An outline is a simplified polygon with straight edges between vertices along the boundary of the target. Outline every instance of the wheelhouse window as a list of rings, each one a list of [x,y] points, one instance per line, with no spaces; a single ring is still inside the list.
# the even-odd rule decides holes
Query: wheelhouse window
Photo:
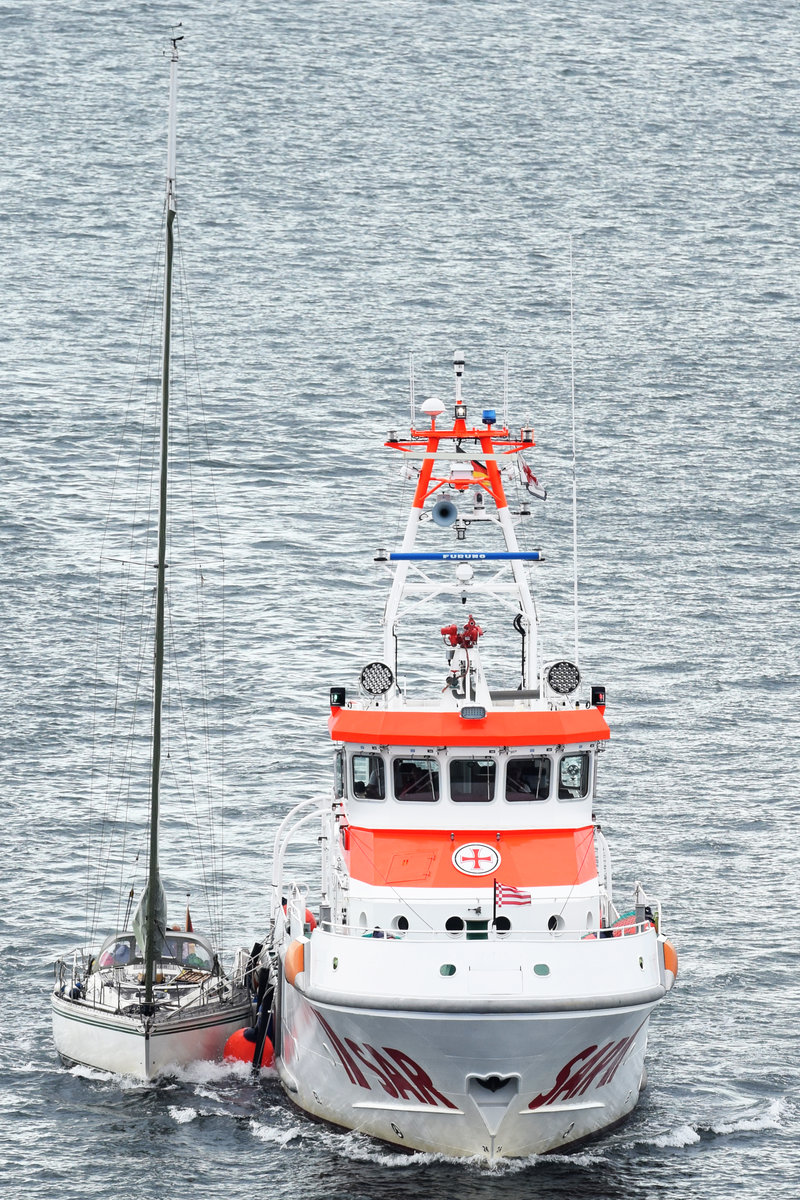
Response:
[[[199,969],[206,971],[211,971],[213,964],[213,955],[210,948],[192,937],[179,937],[171,936],[168,930],[165,940],[162,957],[172,959],[184,967]]]
[[[435,758],[425,757],[423,758],[394,758],[392,765],[394,795],[397,800],[413,802],[435,802],[439,800],[440,791],[439,764]]]
[[[505,797],[507,801],[515,802],[546,801],[550,795],[551,775],[551,759],[546,756],[511,757],[507,762]]]
[[[344,761],[344,752],[340,750],[336,752],[334,760],[334,797],[338,799],[344,795],[345,770]]]
[[[495,760],[488,759],[453,759],[450,764],[450,798],[457,803],[488,803],[494,799],[496,770]]]
[[[102,946],[99,955],[99,967],[123,966],[135,961],[141,961],[142,957],[138,946],[133,937],[121,937],[117,939],[110,937]]]
[[[558,797],[562,800],[585,798],[589,794],[590,771],[590,754],[586,752],[572,754],[566,754],[561,757],[558,767]]]
[[[352,779],[353,795],[355,799],[370,800],[384,800],[386,795],[385,784],[385,770],[383,758],[378,754],[354,754],[352,760]]]

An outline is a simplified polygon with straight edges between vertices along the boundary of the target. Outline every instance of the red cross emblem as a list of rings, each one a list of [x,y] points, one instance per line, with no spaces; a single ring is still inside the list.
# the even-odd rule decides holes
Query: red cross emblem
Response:
[[[492,846],[482,843],[471,843],[457,847],[452,856],[452,862],[456,869],[467,875],[480,876],[489,874],[497,869],[501,860],[499,852]]]
[[[473,862],[469,864],[472,869],[476,870],[480,870],[480,865],[482,861],[491,861],[491,855],[481,855],[478,847],[469,852],[472,856]],[[466,866],[465,858],[462,854],[462,863]]]

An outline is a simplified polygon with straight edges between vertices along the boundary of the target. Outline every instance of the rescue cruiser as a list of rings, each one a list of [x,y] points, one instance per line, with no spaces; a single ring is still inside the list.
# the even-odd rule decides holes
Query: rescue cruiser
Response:
[[[454,420],[443,423],[445,404],[429,399],[421,407],[407,439],[391,433],[386,445],[399,453],[416,488],[401,547],[375,555],[392,579],[384,614],[382,658],[363,667],[358,692],[335,686],[329,694],[336,780],[330,802],[304,801],[287,814],[275,837],[269,938],[265,941],[254,1063],[269,1035],[283,1088],[297,1106],[321,1119],[416,1150],[496,1160],[561,1149],[613,1125],[633,1109],[644,1083],[649,1014],[675,983],[678,956],[663,934],[660,904],[638,884],[628,906],[614,903],[609,849],[593,812],[598,755],[609,736],[603,687],[593,686],[585,699],[577,663],[543,653],[528,572],[543,556],[519,548],[515,526],[530,513],[529,496],[546,496],[523,456],[535,445],[531,427],[513,434],[492,408],[470,423],[462,393],[464,357],[456,353]],[[397,673],[400,610],[450,597],[454,619],[429,631],[444,643],[439,676],[430,701],[417,701]],[[520,655],[517,677],[498,682],[485,674],[480,647],[491,640],[480,624],[490,603],[503,608]],[[283,877],[287,846],[321,823],[320,919],[311,914],[305,889]],[[517,512],[510,510],[506,492],[516,483],[523,499]],[[454,534],[449,549],[419,549],[419,545]]]

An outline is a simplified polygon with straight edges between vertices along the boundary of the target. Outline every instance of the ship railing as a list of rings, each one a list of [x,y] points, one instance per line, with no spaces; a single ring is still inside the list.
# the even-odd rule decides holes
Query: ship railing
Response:
[[[249,987],[252,979],[253,972],[258,962],[258,956],[253,957],[253,953],[245,948],[239,947],[236,952],[230,975],[230,982],[235,987]]]
[[[314,819],[322,819],[325,813],[325,799],[321,797],[311,797],[297,804],[284,818],[279,825],[274,838],[271,886],[271,920],[275,923],[282,910],[284,864],[288,846],[301,827]]]
[[[603,916],[608,924],[613,923],[613,904],[611,899],[613,892],[613,880],[610,850],[606,839],[599,825],[595,823],[595,840],[596,862],[601,891],[601,897],[603,905]]]
[[[62,993],[71,992],[77,988],[83,988],[91,960],[91,953],[84,947],[75,947],[72,951],[57,958],[54,963],[54,976],[58,990]]]
[[[503,931],[492,927],[460,931],[456,933],[444,930],[431,930],[365,929],[361,926],[354,926],[323,921],[318,926],[323,932],[341,937],[384,940],[393,942],[432,943],[443,945],[482,941],[494,943],[531,944],[546,944],[602,940],[645,933],[658,925],[648,918],[638,922],[633,922],[622,927],[606,927],[589,931],[585,927],[572,929],[565,927],[555,930],[544,929]]]

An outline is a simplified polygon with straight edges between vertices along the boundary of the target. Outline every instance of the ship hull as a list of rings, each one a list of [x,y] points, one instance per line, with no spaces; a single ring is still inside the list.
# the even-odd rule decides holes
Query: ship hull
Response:
[[[211,1006],[164,1020],[149,1020],[113,1012],[85,1001],[74,1001],[55,996],[52,1003],[53,1033],[56,1049],[63,1061],[70,1065],[81,1065],[148,1080],[199,1060],[221,1060],[228,1036],[251,1022],[252,1010],[248,999],[234,1005]]]
[[[457,1156],[477,1156],[490,1161],[542,1154],[574,1143],[616,1124],[635,1107],[643,1082],[648,1023],[653,1004],[568,1012],[502,1013],[481,1011],[440,1013],[354,1008],[318,1003],[285,983],[281,999],[280,1034],[276,1064],[285,1090],[295,1104],[314,1116],[414,1150]]]

